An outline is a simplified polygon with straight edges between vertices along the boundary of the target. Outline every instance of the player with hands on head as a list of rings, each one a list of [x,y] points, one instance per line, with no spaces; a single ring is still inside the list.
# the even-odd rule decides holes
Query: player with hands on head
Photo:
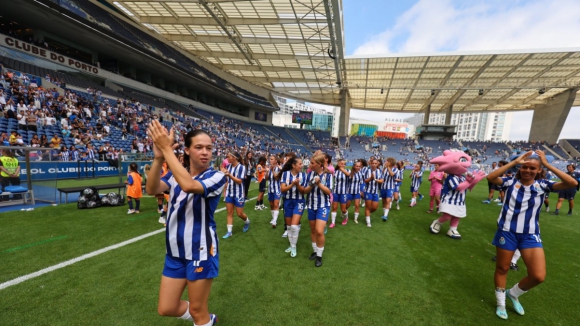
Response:
[[[148,175],[147,192],[155,194],[169,191],[170,195],[166,231],[166,257],[159,290],[158,313],[163,316],[172,316],[191,321],[198,326],[211,326],[217,322],[217,317],[208,311],[208,301],[213,279],[219,275],[219,253],[214,216],[226,178],[222,172],[217,171],[210,167],[213,145],[211,138],[204,130],[192,130],[185,137],[184,162],[183,166],[173,152],[174,130],[169,133],[158,121],[153,120],[146,131],[153,141],[154,158]],[[161,168],[165,161],[171,170],[161,178]],[[187,286],[188,300],[181,300],[183,292]]]
[[[236,152],[230,152],[227,156],[229,164],[221,169],[222,173],[228,178],[225,200],[227,213],[227,233],[222,238],[227,239],[233,235],[233,219],[234,207],[238,217],[244,221],[243,232],[248,232],[250,225],[250,220],[244,211],[245,201],[245,196],[243,187],[243,183],[246,173],[246,167],[241,162],[242,156]]]
[[[543,150],[526,152],[514,160],[492,172],[487,177],[488,181],[501,187],[505,192],[505,197],[497,223],[498,227],[492,243],[496,246],[497,258],[494,278],[497,303],[496,315],[504,320],[508,318],[505,304],[506,296],[512,302],[517,313],[523,316],[524,310],[519,301],[520,296],[544,281],[546,274],[546,262],[539,227],[539,214],[547,191],[555,191],[562,190],[577,186],[577,181],[569,175],[550,165]],[[507,277],[512,257],[516,249],[519,249],[527,269],[527,275],[511,288],[506,290]],[[556,182],[545,179],[543,166],[556,175],[562,182]],[[514,177],[501,177],[509,170],[519,165],[521,166]]]

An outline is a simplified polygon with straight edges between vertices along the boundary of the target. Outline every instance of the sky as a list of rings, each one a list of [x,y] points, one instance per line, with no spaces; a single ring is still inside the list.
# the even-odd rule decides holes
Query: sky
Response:
[[[378,55],[390,53],[408,54],[413,53],[463,51],[522,50],[580,47],[580,0],[552,0],[548,1],[524,0],[343,0],[343,10],[345,41],[345,55]],[[533,111],[514,112],[510,134],[510,140],[527,140],[530,130]],[[580,121],[580,107],[572,107],[563,129],[560,138],[580,138],[580,133],[574,130],[573,122]],[[372,111],[351,110],[351,118],[369,119],[404,118],[411,114],[387,113]]]

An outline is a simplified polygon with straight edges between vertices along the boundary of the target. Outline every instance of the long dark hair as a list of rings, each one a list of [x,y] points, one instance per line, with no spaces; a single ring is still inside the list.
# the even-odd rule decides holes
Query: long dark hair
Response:
[[[184,144],[185,148],[189,148],[192,144],[192,139],[199,135],[205,134],[206,135],[211,139],[211,135],[205,131],[198,129],[194,130],[192,130],[187,133],[184,138]],[[189,170],[190,158],[188,154],[184,151],[184,155],[183,164],[184,167]]]
[[[289,158],[283,166],[282,168],[276,177],[276,180],[280,180],[282,175],[284,172],[292,170],[293,166],[297,161],[297,160],[301,160],[301,158],[294,156]]]
[[[363,167],[367,167],[368,165],[367,161],[365,160],[367,159],[362,158],[360,159],[359,160],[359,161]]]

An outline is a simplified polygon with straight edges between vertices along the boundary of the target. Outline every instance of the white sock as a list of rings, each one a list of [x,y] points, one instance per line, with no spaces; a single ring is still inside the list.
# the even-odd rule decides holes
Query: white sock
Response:
[[[385,210],[385,215],[383,216],[387,216],[387,218],[390,210],[388,209]]]
[[[274,210],[276,211],[271,211],[272,213],[272,224],[277,224],[277,220],[279,215],[279,210]]]
[[[210,319],[208,323],[201,325],[203,324],[195,324],[194,322],[194,326],[212,326],[214,324],[214,320],[211,319],[211,316]]]
[[[343,219],[348,219],[348,211],[344,212],[343,213]]]
[[[519,250],[517,248],[516,251],[515,251],[511,261],[512,264],[517,264],[517,262],[521,256],[521,254]]]
[[[249,218],[245,218],[247,219],[243,222],[246,224],[249,224],[250,223],[250,219]]]
[[[457,227],[450,227],[450,230],[456,231],[457,229]]]
[[[324,250],[324,247],[317,247],[316,250],[317,257],[322,257],[322,254]]]
[[[416,202],[416,198],[413,197],[411,200],[411,204],[417,203]]]
[[[355,212],[354,215],[354,220],[357,220],[359,215],[360,214]]]
[[[189,311],[189,302],[187,302],[188,306],[186,312],[183,314],[184,315],[178,318],[181,319],[189,321],[193,321],[193,319]]]
[[[387,216],[388,212],[388,209],[384,208],[383,209],[383,216]]]
[[[312,242],[312,244],[313,252],[317,252],[317,249],[316,242]]]
[[[518,299],[519,296],[527,292],[528,291],[523,291],[523,290],[519,288],[519,283],[516,283],[509,291],[509,295],[514,298],[517,299]]]
[[[505,304],[506,294],[504,289],[498,291],[498,289],[497,288],[495,292],[497,305],[499,307],[503,307],[505,311]]]
[[[366,220],[367,224],[370,224],[370,216],[366,216]]]
[[[232,233],[233,225],[227,225],[227,227],[228,233]]]
[[[331,218],[332,222],[330,223],[334,224],[336,220],[337,213],[336,212],[332,212],[331,214]]]
[[[292,248],[295,248],[296,246],[299,233],[299,229],[297,225],[291,225],[289,231],[290,229],[288,237],[290,238],[290,244]]]

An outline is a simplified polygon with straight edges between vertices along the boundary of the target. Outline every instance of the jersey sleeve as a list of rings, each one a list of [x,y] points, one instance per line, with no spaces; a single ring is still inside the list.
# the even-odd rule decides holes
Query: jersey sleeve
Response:
[[[290,171],[285,171],[287,172],[283,172],[280,178],[280,184],[283,185],[288,185],[289,183],[287,179],[288,179],[288,172]]]
[[[333,187],[333,183],[334,179],[332,174],[329,174],[326,180],[326,186],[330,189],[334,188]]]
[[[129,174],[128,179],[127,181],[129,185],[133,185],[134,181],[132,176],[130,175]]]
[[[556,182],[546,179],[539,181],[540,188],[541,187],[544,191],[548,191],[552,192],[553,191],[553,187],[556,183]]]
[[[504,189],[510,186],[514,183],[514,179],[510,177],[502,177],[502,184],[499,186],[503,189]]]
[[[223,173],[219,171],[214,171],[216,172],[207,177],[202,179],[198,180],[204,188],[204,193],[202,196],[205,198],[213,197],[221,195],[224,186],[226,182],[226,177]]]
[[[246,172],[246,167],[242,165],[240,165],[240,169],[238,171],[238,175],[237,173],[236,178],[243,179],[244,179]]]
[[[307,174],[304,182],[305,186],[308,186],[310,183],[312,179],[313,173],[311,172]]]
[[[161,176],[161,181],[165,183],[170,189],[171,187],[171,185],[170,180],[172,176],[172,172],[170,171],[168,171],[162,178]]]
[[[459,176],[454,176],[450,178],[449,177],[448,183],[450,188],[454,190],[457,188],[462,181],[462,178]]]

